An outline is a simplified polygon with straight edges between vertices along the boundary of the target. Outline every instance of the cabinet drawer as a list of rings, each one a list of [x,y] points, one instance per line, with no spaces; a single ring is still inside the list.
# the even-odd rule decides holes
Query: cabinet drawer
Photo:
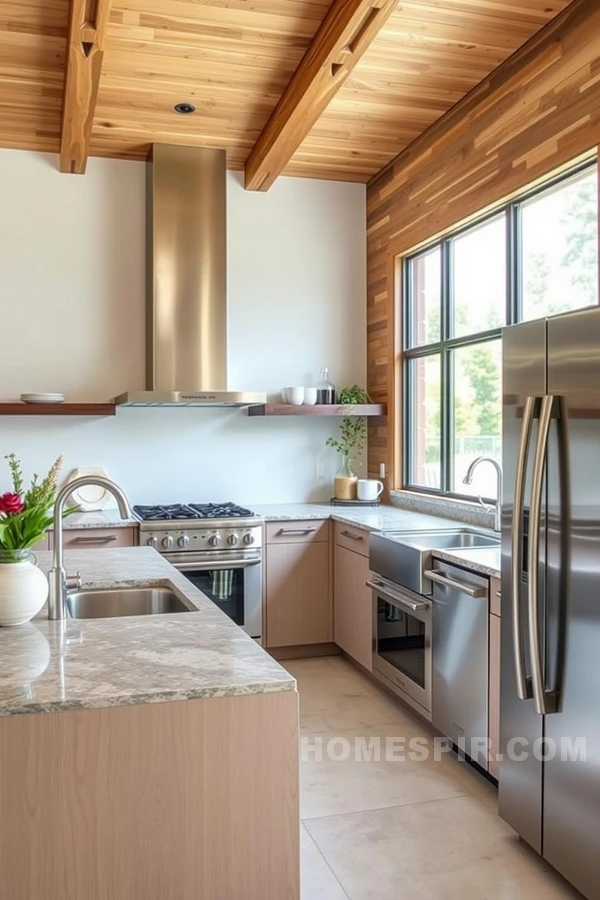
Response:
[[[344,547],[363,556],[368,556],[369,552],[369,534],[367,531],[355,526],[348,525],[340,522],[335,522],[335,544]]]
[[[98,528],[86,529],[64,529],[63,534],[64,549],[111,549],[117,547],[131,547],[137,545],[136,536],[136,529],[126,527],[125,528],[109,529]],[[50,550],[54,545],[54,535],[50,534]]]
[[[499,596],[501,592],[501,583],[499,579],[492,577],[490,580],[490,612],[497,616],[501,616],[501,596]]]
[[[329,520],[300,520],[298,521],[290,521],[268,522],[266,526],[266,538],[267,544],[286,543],[298,543],[327,542],[329,537]]]

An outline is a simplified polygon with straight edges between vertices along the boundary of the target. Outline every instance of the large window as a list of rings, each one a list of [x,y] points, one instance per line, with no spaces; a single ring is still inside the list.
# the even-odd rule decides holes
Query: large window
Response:
[[[490,500],[496,499],[496,475],[491,465],[478,466],[471,485],[463,484],[470,461],[482,454],[501,461],[501,328],[506,325],[598,304],[598,190],[597,165],[583,167],[530,193],[474,225],[453,234],[405,260],[403,276],[404,393],[404,483],[407,487],[462,496],[481,496]]]

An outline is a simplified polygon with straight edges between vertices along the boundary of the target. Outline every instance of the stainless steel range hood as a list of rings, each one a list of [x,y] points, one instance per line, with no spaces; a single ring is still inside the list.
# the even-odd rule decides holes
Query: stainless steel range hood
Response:
[[[147,165],[147,323],[146,390],[125,393],[116,398],[117,404],[131,406],[244,406],[266,402],[266,394],[227,391],[226,213],[226,151],[155,143]]]

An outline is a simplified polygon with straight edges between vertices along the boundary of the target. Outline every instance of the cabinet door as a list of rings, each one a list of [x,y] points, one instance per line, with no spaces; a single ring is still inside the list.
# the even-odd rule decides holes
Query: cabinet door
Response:
[[[368,670],[372,670],[373,603],[371,590],[365,585],[370,576],[368,558],[343,546],[336,545],[334,555],[334,641],[354,659]]]
[[[268,545],[266,555],[266,647],[278,647],[304,645],[330,642],[333,638],[329,569],[329,543],[315,541],[308,544],[296,543],[281,543]]]
[[[500,745],[499,733],[500,729],[500,639],[501,619],[492,613],[489,617],[489,702],[488,706],[489,712],[489,734],[491,759],[488,770],[491,775],[498,779],[499,771],[499,766],[495,756],[499,753]]]

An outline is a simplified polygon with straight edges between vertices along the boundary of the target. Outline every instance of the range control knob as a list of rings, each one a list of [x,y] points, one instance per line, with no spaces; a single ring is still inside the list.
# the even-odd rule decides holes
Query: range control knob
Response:
[[[221,536],[216,534],[211,536],[208,539],[208,544],[212,547],[218,547],[221,541]]]
[[[151,547],[156,548],[158,542],[156,536],[149,536],[146,542],[147,546]]]
[[[228,536],[227,541],[227,542],[230,546],[234,546],[238,543],[239,539],[239,535],[233,533]]]
[[[255,537],[251,534],[249,533],[244,536],[243,540],[244,544],[249,546],[250,545],[254,544],[255,540]]]
[[[184,534],[179,537],[178,536],[177,543],[180,548],[186,548],[189,543],[189,539],[188,535]]]
[[[166,535],[162,540],[162,546],[166,549],[170,549],[173,545],[173,537],[170,535]]]

